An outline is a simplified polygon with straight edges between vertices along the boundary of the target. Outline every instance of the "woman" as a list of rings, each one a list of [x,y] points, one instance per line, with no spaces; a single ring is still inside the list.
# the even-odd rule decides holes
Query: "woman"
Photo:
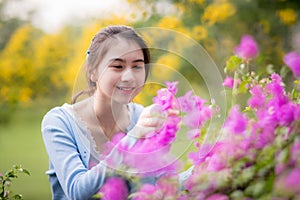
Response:
[[[105,151],[104,147],[106,142],[111,140],[116,133],[123,132],[128,134],[121,142],[133,145],[136,139],[146,136],[147,134],[159,129],[162,126],[164,117],[156,114],[151,115],[153,109],[159,109],[156,105],[144,108],[140,105],[131,102],[134,97],[140,92],[147,78],[149,71],[150,55],[148,47],[144,41],[132,28],[125,26],[110,26],[103,29],[98,33],[94,37],[89,48],[87,55],[86,75],[89,88],[75,97],[73,104],[65,104],[49,111],[44,117],[42,123],[42,133],[46,149],[49,156],[50,164],[49,169],[47,172],[52,190],[53,199],[89,199],[100,189],[104,182],[106,177],[112,170],[107,167],[106,158],[101,154]],[[77,97],[85,93],[90,95],[86,99],[76,102]],[[112,167],[116,167],[123,158],[120,157]]]

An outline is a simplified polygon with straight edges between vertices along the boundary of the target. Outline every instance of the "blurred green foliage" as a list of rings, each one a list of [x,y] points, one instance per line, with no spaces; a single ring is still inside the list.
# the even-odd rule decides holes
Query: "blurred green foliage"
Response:
[[[92,37],[100,28],[110,24],[127,24],[138,28],[151,26],[172,29],[191,37],[203,46],[213,58],[222,71],[226,61],[243,34],[252,34],[259,43],[260,55],[256,62],[261,66],[273,65],[272,71],[279,71],[283,64],[282,57],[285,53],[293,48],[296,40],[296,31],[299,20],[300,3],[296,0],[259,0],[255,1],[239,0],[171,0],[162,2],[145,0],[141,1],[127,0],[134,10],[131,16],[135,17],[137,13],[144,13],[134,20],[128,20],[121,16],[112,16],[106,20],[93,20],[80,27],[66,26],[55,34],[48,34],[24,20],[4,16],[3,7],[9,1],[5,0],[0,2],[0,86],[0,123],[7,123],[11,112],[19,105],[24,106],[31,104],[38,98],[50,98],[57,102],[69,101],[77,74],[84,62],[86,50]],[[191,81],[202,84],[201,77],[195,78],[192,68],[185,61],[170,54],[164,54],[156,57],[156,61],[169,66],[182,73]],[[261,74],[266,73],[266,69],[258,69],[257,72]],[[161,7],[170,7],[172,11],[167,12]],[[166,42],[166,46],[175,44]]]
[[[5,171],[4,174],[0,173],[0,198],[1,200],[18,199],[23,199],[23,198],[22,194],[16,194],[11,190],[10,189],[13,179],[14,179],[18,178],[19,174],[25,173],[24,174],[30,175],[30,172],[26,169],[24,168],[20,165],[13,165],[12,169],[8,170]]]
[[[25,174],[20,174],[18,178],[13,180],[9,190],[13,191],[13,194],[22,194],[23,198],[30,200],[51,199],[51,191],[47,175],[44,173],[48,168],[48,158],[44,146],[40,129],[40,123],[43,116],[48,108],[43,108],[39,107],[42,103],[36,101],[36,105],[28,108],[17,109],[11,116],[11,123],[0,126],[0,172],[3,174],[14,165],[21,165],[30,171],[30,177]]]

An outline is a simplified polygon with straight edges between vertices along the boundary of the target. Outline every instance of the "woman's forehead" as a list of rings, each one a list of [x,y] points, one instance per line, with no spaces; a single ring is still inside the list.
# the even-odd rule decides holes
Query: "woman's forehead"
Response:
[[[106,59],[120,58],[125,57],[136,57],[143,58],[143,53],[141,48],[136,42],[128,40],[123,39],[119,39],[112,42],[110,47],[109,47],[106,55]]]

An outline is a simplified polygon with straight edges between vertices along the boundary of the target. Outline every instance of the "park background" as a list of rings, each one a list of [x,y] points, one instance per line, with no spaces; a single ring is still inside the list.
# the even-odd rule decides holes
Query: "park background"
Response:
[[[48,166],[48,160],[41,136],[40,125],[43,115],[51,108],[70,101],[77,75],[85,60],[85,53],[94,34],[101,28],[111,24],[126,24],[137,28],[152,27],[157,27],[175,30],[193,39],[203,46],[216,63],[222,73],[226,60],[233,54],[233,50],[244,34],[251,34],[258,42],[260,54],[256,61],[257,66],[263,66],[254,70],[259,74],[267,74],[273,71],[286,74],[286,82],[292,82],[293,76],[284,66],[282,59],[283,55],[292,50],[299,49],[300,27],[299,19],[300,11],[300,2],[296,0],[170,0],[157,1],[143,0],[111,1],[85,1],[92,6],[88,9],[81,9],[80,5],[75,7],[76,1],[61,0],[48,14],[44,20],[56,17],[55,11],[74,11],[69,19],[59,15],[57,20],[61,22],[59,25],[41,21],[41,13],[47,12],[47,3],[39,7],[30,6],[33,2],[22,0],[0,0],[0,172],[10,169],[14,164],[20,164],[31,172],[30,176],[22,175],[12,183],[12,190],[23,195],[25,199],[51,199],[50,190],[47,177],[44,173]],[[169,66],[182,73],[197,87],[204,88],[201,77],[195,77],[190,67],[173,53],[155,54],[153,62]],[[151,99],[147,96],[141,95],[135,101],[150,103]],[[165,73],[158,73],[154,76],[160,76],[167,80],[171,74]]]

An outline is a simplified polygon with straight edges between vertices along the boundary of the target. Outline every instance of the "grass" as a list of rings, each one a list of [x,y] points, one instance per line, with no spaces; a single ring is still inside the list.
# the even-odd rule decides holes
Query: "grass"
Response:
[[[51,192],[48,177],[44,174],[48,167],[48,158],[44,146],[41,134],[40,127],[41,120],[47,109],[35,108],[28,108],[26,109],[22,109],[13,114],[11,122],[9,124],[0,126],[0,172],[3,172],[12,168],[13,165],[22,165],[26,169],[30,171],[31,175],[29,177],[25,174],[20,174],[19,177],[12,182],[11,190],[15,193],[19,193],[23,195],[24,199],[34,200],[47,199],[51,199]]]

